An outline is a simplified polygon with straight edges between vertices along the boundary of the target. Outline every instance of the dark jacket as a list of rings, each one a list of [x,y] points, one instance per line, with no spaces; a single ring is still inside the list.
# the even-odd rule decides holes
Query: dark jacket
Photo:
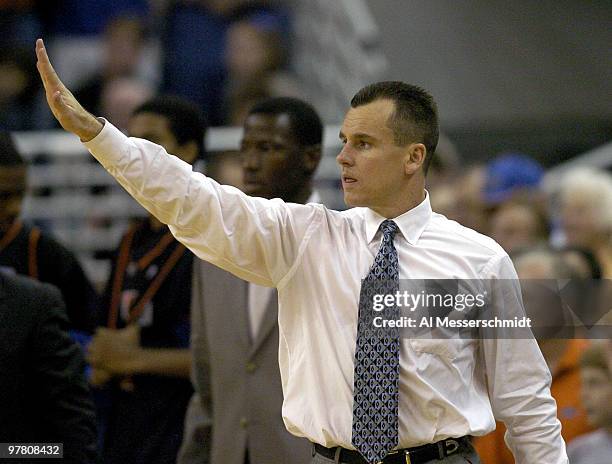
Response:
[[[64,462],[84,464],[96,462],[96,431],[94,409],[84,371],[85,365],[81,349],[67,334],[68,321],[60,292],[56,288],[22,276],[10,275],[0,272],[0,442],[30,443],[35,442],[64,443]]]

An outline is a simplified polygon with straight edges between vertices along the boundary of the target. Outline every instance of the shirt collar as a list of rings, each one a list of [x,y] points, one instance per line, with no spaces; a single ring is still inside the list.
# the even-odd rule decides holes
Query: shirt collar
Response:
[[[428,192],[425,191],[426,195],[424,200],[421,203],[397,217],[391,218],[397,224],[400,231],[404,237],[410,244],[414,245],[421,235],[431,217],[432,213]],[[375,236],[382,222],[387,219],[367,207],[365,210],[366,232],[367,243],[371,243]]]

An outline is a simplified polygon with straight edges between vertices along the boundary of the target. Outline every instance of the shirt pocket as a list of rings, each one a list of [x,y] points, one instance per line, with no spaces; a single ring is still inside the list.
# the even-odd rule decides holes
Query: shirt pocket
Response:
[[[423,339],[420,338],[416,339],[410,339],[410,347],[417,353],[425,353],[439,356],[447,360],[452,361],[459,357],[460,354],[467,346],[468,341],[459,339]]]

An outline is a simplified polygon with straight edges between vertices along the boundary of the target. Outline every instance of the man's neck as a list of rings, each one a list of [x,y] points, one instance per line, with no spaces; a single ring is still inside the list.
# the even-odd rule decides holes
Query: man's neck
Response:
[[[312,187],[311,183],[306,183],[297,191],[292,195],[285,199],[285,201],[293,203],[304,204],[308,202],[308,200],[312,194]]]
[[[381,216],[389,219],[397,217],[403,214],[421,204],[426,197],[426,193],[423,187],[419,194],[406,195],[406,199],[400,204],[392,205],[370,206],[371,209]]]

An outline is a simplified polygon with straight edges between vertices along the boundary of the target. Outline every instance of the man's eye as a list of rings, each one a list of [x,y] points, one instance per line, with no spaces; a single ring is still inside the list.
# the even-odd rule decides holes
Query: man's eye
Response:
[[[371,146],[368,142],[362,141],[358,143],[358,147],[361,149],[369,149]]]

